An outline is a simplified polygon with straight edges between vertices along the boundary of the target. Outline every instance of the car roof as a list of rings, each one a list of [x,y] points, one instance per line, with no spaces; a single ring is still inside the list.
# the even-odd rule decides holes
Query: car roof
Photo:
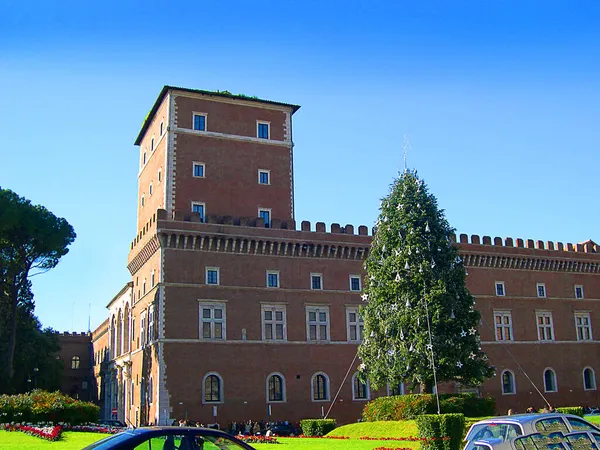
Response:
[[[570,414],[554,413],[527,413],[525,414],[517,414],[504,416],[500,416],[488,419],[485,419],[477,422],[473,425],[477,425],[485,423],[495,423],[499,422],[510,423],[525,423],[542,418],[565,417],[576,418],[581,419],[581,417]]]

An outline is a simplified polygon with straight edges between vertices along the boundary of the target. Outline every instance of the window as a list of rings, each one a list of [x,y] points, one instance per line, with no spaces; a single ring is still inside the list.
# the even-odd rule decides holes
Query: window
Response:
[[[159,168],[157,176],[158,180],[158,182],[161,182],[162,180],[162,173],[160,169]]]
[[[267,287],[272,288],[278,288],[279,286],[279,271],[268,271],[266,272],[267,276]]]
[[[590,314],[585,312],[577,312],[574,314],[576,327],[577,340],[582,341],[592,340],[592,334],[590,318]]]
[[[326,306],[320,307],[307,307],[307,337],[308,341],[325,341],[329,340],[329,308]]]
[[[198,213],[200,217],[200,221],[203,222],[205,221],[205,205],[204,203],[196,202],[192,202],[192,212]]]
[[[223,403],[223,384],[222,379],[219,374],[214,373],[210,373],[204,376],[203,383],[203,403]]]
[[[141,197],[141,206],[144,207],[145,205],[145,198],[143,194]]]
[[[151,144],[150,149],[151,153],[154,149],[155,140],[154,135],[151,139]]]
[[[537,312],[536,314],[538,333],[538,340],[543,341],[550,341],[554,340],[553,331],[553,327],[552,312]]]
[[[320,372],[313,375],[311,381],[311,391],[312,401],[329,401],[329,377],[324,373]]]
[[[495,284],[496,295],[499,296],[505,296],[505,287],[504,282],[498,282],[498,280]]]
[[[361,283],[361,277],[358,275],[350,275],[350,290],[353,291],[360,291],[362,290]]]
[[[220,269],[217,267],[206,267],[205,280],[206,278],[206,284],[219,285],[220,283]]]
[[[145,295],[146,293],[146,279],[144,279],[142,285],[142,295]]]
[[[154,329],[155,331],[154,322],[154,305],[150,305],[149,307],[148,314],[148,342],[152,342],[155,338]]]
[[[552,369],[546,369],[544,372],[544,386],[545,392],[557,392],[556,374],[555,373]]]
[[[323,289],[322,284],[322,274],[315,273],[311,273],[310,278],[311,276],[311,289],[314,290],[321,290]]]
[[[352,400],[368,400],[370,395],[368,383],[364,383],[359,379],[358,373],[354,373],[352,380]]]
[[[355,307],[349,307],[346,309],[347,329],[347,340],[354,342],[361,342],[363,338],[364,327],[363,320],[359,313],[359,308]]]
[[[225,340],[226,314],[225,304],[219,303],[208,302],[206,303],[200,303],[200,339]]]
[[[148,403],[151,404],[153,403],[153,380],[151,376],[149,379],[149,381],[147,387],[147,393]]]
[[[267,378],[267,402],[285,402],[285,383],[283,375],[279,373],[270,374]]]
[[[135,398],[134,399],[135,387],[134,381],[131,382],[130,391],[130,406],[133,407]]]
[[[275,305],[261,305],[263,340],[287,340],[286,325],[286,310],[285,306]]]
[[[160,136],[162,136],[164,131],[164,122],[161,121],[160,126]]]
[[[74,369],[79,369],[80,367],[80,360],[79,356],[73,356],[71,362],[71,368]]]
[[[142,164],[145,165],[147,160],[146,152],[143,152]]]
[[[584,298],[584,294],[583,285],[576,285],[574,286],[575,294],[575,298],[578,299],[582,299]]]
[[[502,388],[502,395],[514,394],[516,393],[515,382],[513,371],[508,370],[503,371],[501,376]]]
[[[512,320],[511,311],[495,311],[494,314],[495,329],[496,335],[496,341],[512,341],[513,339]]]
[[[197,131],[206,131],[206,123],[207,115],[202,113],[193,113],[193,129]]]
[[[154,269],[151,273],[151,287],[153,288],[155,285],[155,273]]]
[[[149,185],[149,195],[152,196],[153,194],[153,186],[151,182]]]
[[[583,371],[584,390],[596,390],[596,386],[595,373],[592,368],[586,367]]]
[[[259,209],[258,211],[259,217],[263,219],[264,221],[264,226],[267,228],[271,227],[270,226],[270,220],[271,210],[269,209]]]
[[[546,288],[544,283],[537,283],[537,296],[541,298],[545,298],[546,296]]]
[[[270,185],[270,172],[269,170],[259,169],[258,174],[258,183],[261,184],[266,185]]]
[[[140,336],[141,344],[142,348],[144,346],[146,342],[145,341],[146,338],[145,331],[146,330],[145,325],[146,320],[145,317],[145,312],[144,310],[141,314],[140,321]]]
[[[268,122],[257,122],[257,134],[258,138],[265,139],[270,139],[270,123]]]
[[[387,395],[389,396],[393,396],[404,395],[405,393],[405,388],[404,383],[397,383],[392,385],[388,384],[387,387]]]
[[[193,162],[193,177],[204,178],[205,176],[205,163]]]

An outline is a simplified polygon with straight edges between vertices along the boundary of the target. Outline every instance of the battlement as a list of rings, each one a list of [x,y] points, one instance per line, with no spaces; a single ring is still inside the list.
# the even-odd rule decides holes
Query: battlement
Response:
[[[482,245],[486,245],[502,247],[518,248],[542,250],[559,251],[582,253],[600,253],[600,247],[594,242],[590,240],[577,244],[547,241],[517,238],[517,239],[494,237],[493,239],[489,236],[470,235],[470,237],[466,234],[460,234],[457,240],[454,234],[452,240],[460,244]]]
[[[66,331],[62,332],[56,332],[56,336],[57,335],[60,337],[74,337],[87,336],[91,336],[91,332],[71,332]]]

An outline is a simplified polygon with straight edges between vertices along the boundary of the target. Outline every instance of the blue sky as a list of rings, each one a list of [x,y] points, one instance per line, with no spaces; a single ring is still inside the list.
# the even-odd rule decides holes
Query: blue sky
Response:
[[[459,233],[573,242],[600,238],[597,195],[600,131],[600,6],[597,2],[555,1],[308,1],[86,2],[61,0],[38,2],[0,1],[0,185],[43,205],[72,224],[79,235],[68,254],[52,272],[33,278],[37,313],[44,325],[61,330],[87,330],[90,309],[92,329],[106,317],[105,306],[130,278],[125,266],[130,241],[135,235],[136,192],[138,152],[133,143],[147,112],[164,84],[211,90],[223,90],[303,105],[294,118],[296,220],[373,225],[381,199],[402,165],[403,136],[408,134],[412,147],[408,154],[408,165],[418,169]]]

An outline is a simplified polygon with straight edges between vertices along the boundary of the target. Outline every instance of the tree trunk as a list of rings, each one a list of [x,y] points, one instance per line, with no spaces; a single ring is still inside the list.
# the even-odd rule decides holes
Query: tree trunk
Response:
[[[14,368],[14,359],[16,344],[17,318],[18,293],[19,291],[17,281],[17,276],[13,276],[13,285],[9,287],[10,321],[10,330],[6,361],[7,374],[9,385],[12,385],[11,381],[13,376]]]

